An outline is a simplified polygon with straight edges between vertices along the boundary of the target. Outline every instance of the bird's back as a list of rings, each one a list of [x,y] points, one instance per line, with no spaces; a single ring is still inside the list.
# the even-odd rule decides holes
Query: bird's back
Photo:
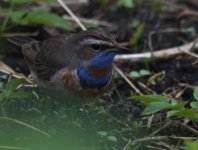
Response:
[[[26,61],[30,68],[31,72],[35,72],[39,78],[40,79],[47,81],[51,79],[51,78],[54,74],[56,72],[62,68],[64,68],[70,65],[71,52],[67,52],[70,50],[66,47],[67,43],[67,36],[69,35],[59,35],[59,36],[48,39],[41,42],[30,38],[22,37],[12,37],[8,38],[9,41],[14,44],[21,47],[22,49],[22,53]]]

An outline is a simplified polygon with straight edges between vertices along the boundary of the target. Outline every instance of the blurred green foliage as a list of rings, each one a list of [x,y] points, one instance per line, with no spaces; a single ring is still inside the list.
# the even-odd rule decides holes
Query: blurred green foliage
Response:
[[[138,41],[142,34],[144,30],[144,25],[145,27],[144,23],[141,23],[137,25],[136,30],[132,36],[129,41],[131,46],[136,46]]]
[[[18,100],[23,99],[21,100],[31,98],[33,96],[32,92],[23,91],[19,90],[17,90],[17,87],[26,82],[25,81],[24,79],[14,79],[10,81],[9,81],[5,87],[1,87],[0,92],[1,93],[0,98],[0,104],[4,103],[8,100],[12,100],[13,99],[17,100],[20,99]]]
[[[168,99],[167,97],[160,95],[150,95],[136,96],[132,96],[128,98],[131,99],[141,101],[145,103],[146,105],[146,107],[142,114],[143,115],[150,115],[161,111],[165,111],[166,109],[167,118],[172,119],[170,118],[176,117],[180,117],[185,118],[198,122],[198,115],[197,111],[198,107],[198,87],[194,89],[194,94],[193,94],[196,101],[192,101],[190,104],[190,109],[186,102],[180,102],[176,100],[172,99]]]
[[[100,5],[105,6],[109,3],[109,0],[100,0]]]
[[[21,4],[34,3],[42,2],[47,3],[52,3],[57,1],[55,0],[10,0],[10,3],[18,5]]]
[[[28,12],[26,11],[15,11],[11,12],[10,17],[12,21],[18,24],[23,25],[34,24],[38,24],[52,26],[61,27],[67,30],[70,29],[71,29],[65,20],[57,15],[46,10],[42,10],[40,9],[38,10],[33,10]]]
[[[197,150],[198,148],[198,141],[185,141],[185,143],[186,147],[183,149],[188,150]]]
[[[136,0],[117,0],[117,4],[116,4],[118,8],[124,7],[127,8],[133,8],[134,6],[134,1]]]
[[[55,0],[11,0],[10,3],[10,7],[8,12],[4,11],[6,12],[3,23],[1,26],[2,32],[4,32],[8,27],[7,28],[8,23],[10,28],[10,26],[12,27],[18,25],[25,25],[23,26],[32,25],[41,25],[58,27],[62,28],[66,30],[72,30],[72,27],[70,27],[67,21],[60,16],[59,16],[56,14],[47,10],[41,9],[19,10],[17,6],[20,5],[32,3],[39,3],[43,2],[44,3],[48,3],[55,2]],[[3,7],[2,10],[4,10]]]
[[[163,2],[157,1],[156,2],[150,5],[151,9],[154,11],[159,13],[165,11],[167,9],[166,5],[163,4]]]
[[[116,0],[115,4],[113,8],[116,10],[120,8],[133,8],[135,4],[135,0]],[[107,6],[109,4],[110,0],[100,0],[100,5],[103,6]]]

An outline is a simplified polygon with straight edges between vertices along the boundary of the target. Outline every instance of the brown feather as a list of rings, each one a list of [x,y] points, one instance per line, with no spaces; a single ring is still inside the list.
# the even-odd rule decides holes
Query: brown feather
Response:
[[[113,82],[113,77],[111,78],[107,84],[100,88],[85,89],[81,88],[79,84],[79,80],[78,77],[75,76],[75,74],[68,70],[65,70],[63,74],[62,75],[61,79],[63,82],[63,83],[65,90],[69,91],[69,92],[72,96],[82,100],[81,102],[87,102],[91,100],[93,100],[93,98],[101,96],[104,92],[108,91],[112,86]]]

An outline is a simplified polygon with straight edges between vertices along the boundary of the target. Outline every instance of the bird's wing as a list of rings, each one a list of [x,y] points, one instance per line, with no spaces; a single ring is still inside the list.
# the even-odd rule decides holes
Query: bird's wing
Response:
[[[41,50],[37,53],[37,54],[34,60],[35,69],[37,74],[40,79],[46,80],[50,80],[50,79],[55,73],[61,69],[66,67],[69,66],[71,58],[69,57],[71,53],[67,46],[67,38],[63,37],[64,36],[60,36],[58,37],[52,38],[43,42],[37,44],[37,48]]]
[[[10,42],[18,46],[23,47],[23,45],[33,43],[37,41],[31,38],[20,36],[15,36],[13,37],[9,37],[7,38],[9,42]]]
[[[54,37],[47,40],[41,42],[28,38],[15,37],[8,39],[8,40],[16,45],[21,46],[22,48],[22,52],[27,63],[28,63],[29,67],[32,72],[36,73],[37,77],[40,79],[48,81],[57,71],[68,66],[70,61],[71,53],[70,53],[66,43],[69,35],[59,35],[61,36]]]

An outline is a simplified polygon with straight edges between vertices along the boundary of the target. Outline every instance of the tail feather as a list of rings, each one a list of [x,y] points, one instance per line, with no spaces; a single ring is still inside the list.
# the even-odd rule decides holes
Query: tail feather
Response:
[[[35,40],[31,38],[19,36],[17,37],[18,36],[14,37],[11,37],[7,38],[8,41],[16,45],[21,47],[25,44],[32,43],[36,41],[37,40]]]

